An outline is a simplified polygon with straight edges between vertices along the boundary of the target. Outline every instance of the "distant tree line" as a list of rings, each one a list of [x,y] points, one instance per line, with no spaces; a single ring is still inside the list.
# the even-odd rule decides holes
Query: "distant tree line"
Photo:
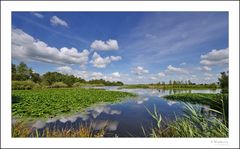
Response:
[[[164,82],[159,82],[156,84],[150,84],[153,85],[159,85],[164,87],[165,88],[199,88],[203,87],[216,89],[214,88],[221,88],[222,92],[223,93],[228,94],[228,90],[229,90],[228,86],[229,78],[229,73],[228,71],[226,72],[221,72],[221,76],[218,79],[219,82],[207,84],[205,83],[206,84],[201,83],[203,84],[197,84],[190,81],[191,80],[183,81],[169,80],[169,82],[168,84],[163,81]]]
[[[156,83],[157,84],[150,84],[154,86],[155,85],[162,86],[164,88],[210,88],[214,89],[218,88],[218,87],[217,83],[203,84],[198,84],[194,83],[189,80],[185,81],[169,80],[168,84],[167,82],[166,84],[164,81]]]
[[[46,72],[45,74],[41,75],[40,74],[35,72],[30,68],[23,62],[20,62],[19,65],[12,64],[12,78],[13,84],[16,84],[17,86],[21,85],[26,86],[26,84],[28,84],[27,90],[28,89],[31,88],[31,85],[29,87],[29,83],[30,84],[34,83],[42,86],[55,87],[69,87],[86,84],[112,86],[119,86],[123,85],[123,83],[119,81],[115,82],[105,81],[107,80],[99,79],[91,80],[87,81],[79,77],[77,77],[73,75],[64,74],[57,72]],[[22,82],[17,82],[17,81],[21,81]]]

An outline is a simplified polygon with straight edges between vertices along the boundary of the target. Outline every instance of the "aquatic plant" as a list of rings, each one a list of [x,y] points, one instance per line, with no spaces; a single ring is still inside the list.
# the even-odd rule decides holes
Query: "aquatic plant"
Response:
[[[51,89],[29,90],[13,90],[12,95],[12,113],[14,117],[21,118],[42,118],[55,117],[62,114],[71,113],[77,112],[83,110],[83,109],[92,105],[104,102],[115,102],[120,101],[127,97],[134,97],[135,94],[124,92],[114,91],[110,91],[94,89],[70,88],[61,88],[59,89]]]

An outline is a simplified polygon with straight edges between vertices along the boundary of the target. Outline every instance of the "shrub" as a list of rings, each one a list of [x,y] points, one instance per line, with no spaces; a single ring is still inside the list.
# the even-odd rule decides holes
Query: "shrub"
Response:
[[[85,85],[86,84],[79,82],[74,83],[72,86],[75,87],[80,87]]]
[[[68,86],[68,85],[62,82],[56,82],[52,84],[51,87],[54,88],[63,88]]]
[[[28,90],[33,88],[37,85],[32,81],[29,80],[25,81],[12,81],[12,89],[15,90]]]
[[[42,89],[44,87],[40,85],[41,84],[36,83],[35,84],[32,89]]]

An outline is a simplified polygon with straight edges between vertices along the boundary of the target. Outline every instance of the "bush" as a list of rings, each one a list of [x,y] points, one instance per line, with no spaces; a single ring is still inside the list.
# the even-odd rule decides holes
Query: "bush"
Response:
[[[32,81],[28,80],[26,81],[12,81],[12,89],[15,90],[28,90],[34,88],[36,86],[38,86]]]
[[[68,85],[62,82],[56,82],[52,84],[51,87],[54,88],[63,88],[68,86]]]
[[[39,83],[41,87],[42,88],[47,88],[51,85],[46,81],[45,80],[40,83]]]
[[[87,85],[86,84],[79,82],[77,82],[72,85],[74,87],[79,87]]]

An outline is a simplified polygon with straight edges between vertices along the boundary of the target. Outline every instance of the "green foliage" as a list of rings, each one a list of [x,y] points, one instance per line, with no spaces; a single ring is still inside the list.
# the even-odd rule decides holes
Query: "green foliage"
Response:
[[[26,81],[26,80],[30,79],[30,73],[29,69],[25,63],[22,62],[17,66],[13,64],[12,65],[12,80],[22,81]]]
[[[221,76],[222,77],[218,78],[220,84],[221,90],[222,88],[222,93],[228,93],[228,75],[229,77],[228,72],[221,72]]]
[[[63,75],[63,77],[62,81],[69,86],[71,86],[76,82],[78,81],[78,78],[74,77],[76,76],[70,75]]]
[[[68,113],[72,113],[83,110],[85,108],[97,103],[106,102],[112,102],[121,101],[122,98],[129,97],[134,97],[135,94],[125,92],[111,91],[102,90],[94,89],[69,88],[68,88],[63,88],[59,89],[52,89],[30,90],[12,90],[12,100],[17,102],[12,102],[12,115],[22,118],[21,117],[41,118],[54,117],[59,115]]]
[[[56,72],[48,72],[46,73],[42,76],[43,80],[44,81],[48,83],[49,85],[53,85],[51,84],[58,82],[62,82],[68,85],[68,86],[72,86],[75,82],[84,82],[86,81],[80,78],[78,78],[72,75],[67,75]]]
[[[33,82],[29,80],[27,81],[12,81],[12,90],[29,90],[35,88],[33,87],[38,87],[38,85],[37,85]]]
[[[29,74],[29,70],[27,66],[24,62],[20,62],[20,63],[17,68],[17,72],[21,74],[25,74],[28,75]]]
[[[39,74],[38,73],[34,73],[32,69],[31,68],[27,68],[29,67],[24,63],[22,62],[17,66],[14,64],[12,64],[12,80],[18,81],[22,81],[31,80],[36,83],[40,83],[41,82],[41,78]]]
[[[86,86],[86,83],[77,82],[72,85],[74,87],[79,87]]]
[[[30,78],[33,82],[38,83],[40,83],[42,81],[40,75],[37,73],[30,73]]]
[[[16,65],[14,64],[12,64],[12,73],[15,74],[16,74],[17,70],[16,69]]]
[[[64,74],[57,72],[47,72],[41,76],[37,73],[35,72],[25,64],[26,63],[21,62],[17,67],[15,64],[12,64],[12,80],[17,81],[21,81],[32,80],[33,82],[41,84],[42,87],[50,87],[55,83],[59,82],[63,82],[65,84],[69,87],[73,86],[73,84],[78,82],[82,84],[93,86],[119,86],[123,85],[123,83],[119,81],[115,82],[106,81],[102,79],[98,80],[93,80],[87,81],[81,78],[76,77],[73,75]],[[75,84],[75,88],[77,85],[78,84]]]
[[[119,81],[115,82],[106,81],[102,79],[97,79],[99,80],[91,80],[87,82],[90,84],[102,84],[106,86],[122,86],[123,84],[123,83]]]
[[[68,85],[62,82],[56,82],[52,84],[51,87],[54,88],[64,88],[68,86]]]
[[[63,78],[63,74],[56,72],[48,72],[46,73],[42,76],[44,81],[45,81],[50,85],[51,85],[56,82],[60,82],[64,79],[61,78]]]

